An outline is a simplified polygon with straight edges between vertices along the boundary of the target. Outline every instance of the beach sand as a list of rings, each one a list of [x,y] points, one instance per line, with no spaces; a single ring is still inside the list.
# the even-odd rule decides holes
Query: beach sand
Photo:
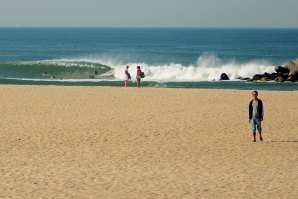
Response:
[[[264,143],[253,143],[248,120],[248,104],[251,99],[251,91],[225,90],[130,88],[50,86],[30,86],[0,85],[0,125],[1,129],[0,138],[1,143],[0,158],[0,198],[161,198],[298,198],[298,92],[268,91],[259,91],[259,98],[263,100],[265,112],[263,127]]]

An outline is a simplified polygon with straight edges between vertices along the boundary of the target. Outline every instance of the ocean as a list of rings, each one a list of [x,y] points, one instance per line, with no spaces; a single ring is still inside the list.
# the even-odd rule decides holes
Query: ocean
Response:
[[[249,82],[237,80],[238,76],[251,78],[255,73],[274,72],[274,67],[278,65],[284,65],[290,60],[298,59],[298,29],[228,29],[206,28],[6,28],[2,27],[0,31],[0,84],[58,85],[99,86],[123,86],[125,65],[130,65],[129,71],[132,77],[131,86],[135,86],[136,67],[140,65],[146,76],[141,83],[145,87],[170,88],[192,88],[262,90],[298,90],[298,83],[285,82],[281,83],[269,82]],[[231,81],[219,81],[220,73],[225,73],[230,77]]]

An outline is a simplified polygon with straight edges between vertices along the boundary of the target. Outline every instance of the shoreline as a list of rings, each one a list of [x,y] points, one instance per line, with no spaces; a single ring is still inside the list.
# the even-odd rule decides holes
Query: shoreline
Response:
[[[280,83],[274,82],[249,82],[238,80],[236,81],[207,81],[195,82],[191,81],[187,82],[163,82],[145,81],[141,84],[143,88],[170,88],[177,89],[175,88],[184,89],[209,89],[214,90],[212,89],[227,90],[262,90],[267,91],[265,90],[271,91],[269,90],[278,91],[298,91],[298,82],[284,82]],[[0,80],[0,85],[18,85],[23,86],[21,85],[42,86],[67,86],[67,87],[71,86],[94,87],[104,87],[119,88],[124,87],[124,81],[86,81],[78,82],[54,80],[46,81],[25,81],[19,80],[21,81],[9,80]],[[130,82],[129,87],[135,87],[135,82]]]
[[[256,89],[251,88],[251,89],[231,88],[215,88],[195,87],[188,87],[190,88],[182,87],[160,87],[142,86],[139,88],[134,85],[130,85],[129,87],[124,87],[124,85],[115,86],[105,85],[76,85],[71,84],[67,85],[61,84],[14,84],[8,84],[4,83],[6,84],[0,84],[0,87],[10,86],[15,87],[13,86],[20,87],[24,86],[27,87],[54,87],[52,88],[59,87],[63,87],[67,88],[71,87],[78,88],[97,88],[126,89],[146,89],[161,90],[165,89],[176,90],[197,90],[224,91],[224,90],[231,91],[249,91],[258,90],[262,92],[269,92],[297,92],[298,90],[276,90]],[[265,82],[268,83],[278,84],[282,84],[284,83],[272,82]],[[123,81],[116,81],[122,83],[120,84],[124,84]],[[212,81],[211,81],[207,83],[217,83]],[[257,83],[264,83],[262,82],[254,82]],[[295,84],[296,82],[292,83],[289,84]],[[199,82],[195,82],[193,83],[197,83]],[[234,81],[229,81],[232,82]],[[220,83],[222,82],[217,82]]]

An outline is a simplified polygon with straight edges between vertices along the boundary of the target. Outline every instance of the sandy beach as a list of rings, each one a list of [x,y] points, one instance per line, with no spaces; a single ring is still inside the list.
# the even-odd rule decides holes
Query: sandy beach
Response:
[[[265,112],[263,127],[264,143],[253,143],[248,120],[248,104],[251,99],[251,91],[227,90],[176,89],[95,87],[0,85],[0,125],[1,129],[0,138],[1,145],[0,156],[0,198],[161,198],[282,198],[298,198],[298,92],[272,91],[259,91],[259,98],[263,100]]]

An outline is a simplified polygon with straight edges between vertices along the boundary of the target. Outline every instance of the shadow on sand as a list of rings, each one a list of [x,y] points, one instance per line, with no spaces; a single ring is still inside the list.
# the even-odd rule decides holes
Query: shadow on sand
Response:
[[[298,144],[298,140],[290,140],[286,141],[287,140],[283,141],[270,141],[273,142],[297,142]]]

